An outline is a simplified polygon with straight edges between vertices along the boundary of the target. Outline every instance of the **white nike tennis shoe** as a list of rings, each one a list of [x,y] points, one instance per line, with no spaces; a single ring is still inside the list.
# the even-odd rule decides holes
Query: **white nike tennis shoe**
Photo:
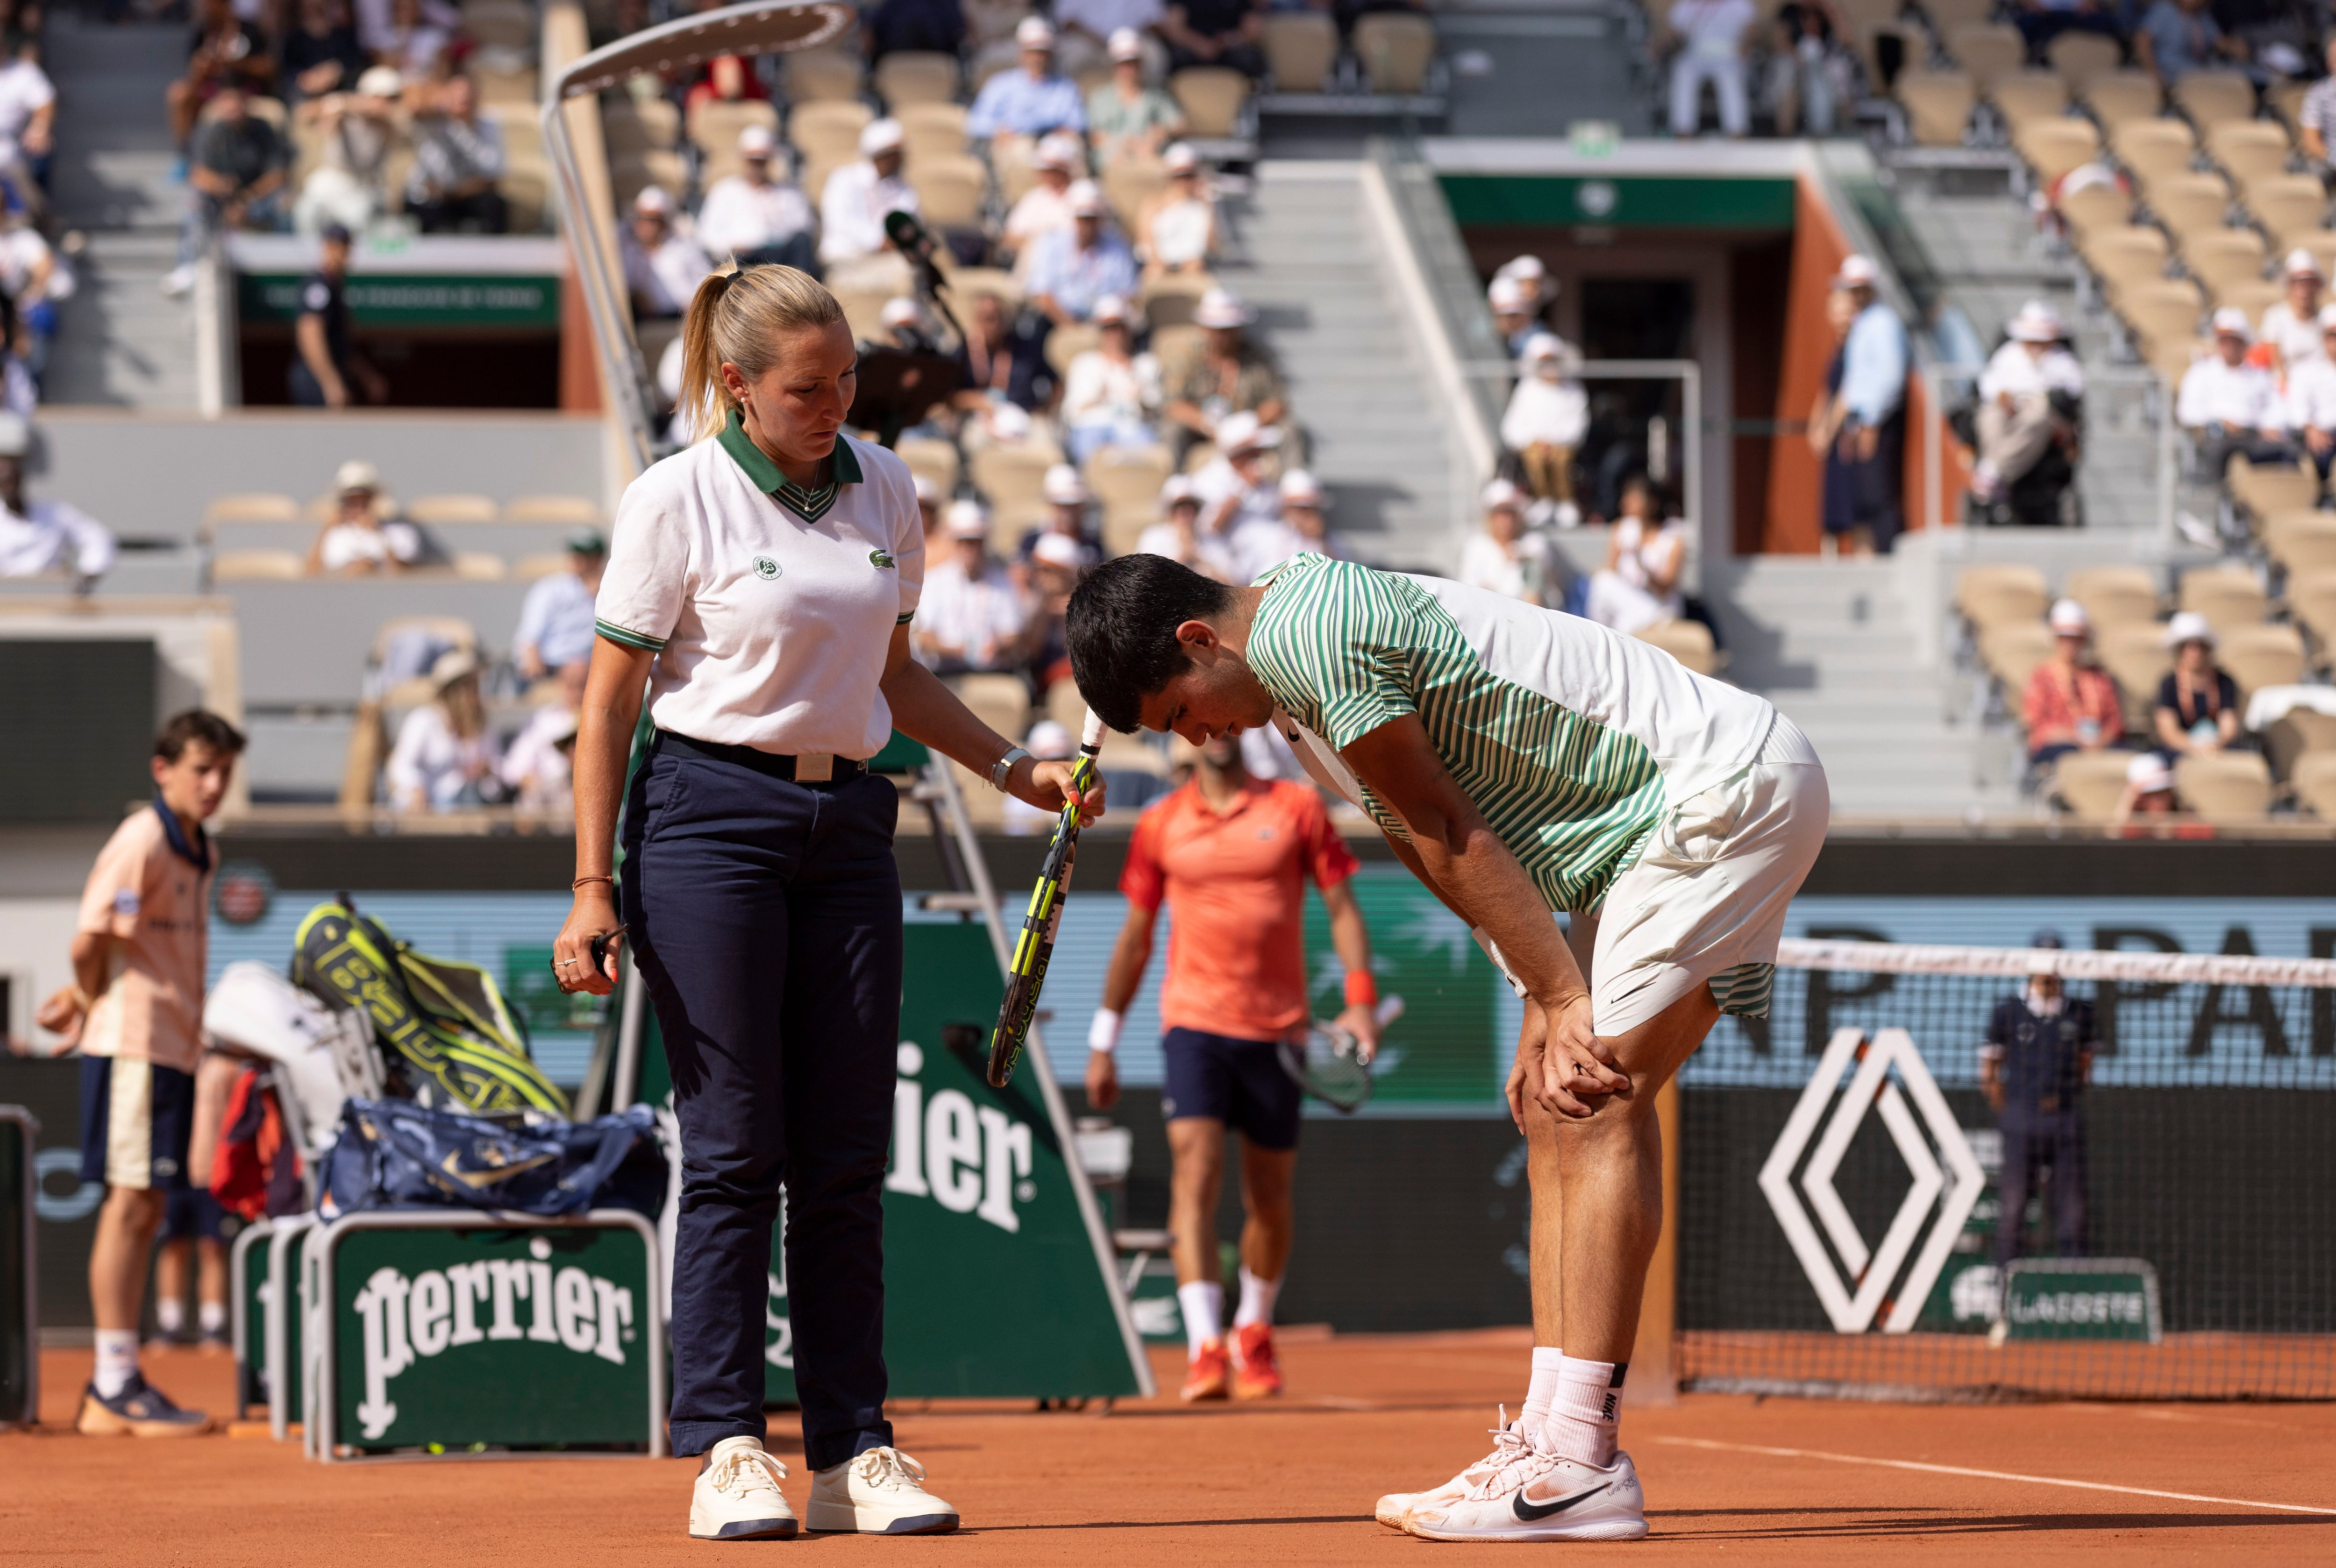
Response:
[[[1416,1507],[1457,1501],[1505,1467],[1516,1463],[1525,1454],[1529,1438],[1505,1415],[1505,1406],[1497,1407],[1501,1423],[1491,1430],[1496,1440],[1494,1449],[1484,1457],[1471,1464],[1452,1479],[1426,1492],[1388,1494],[1379,1498],[1374,1513],[1377,1522],[1392,1529],[1405,1530],[1406,1515]]]
[[[960,1522],[958,1510],[923,1489],[924,1469],[918,1461],[889,1446],[864,1451],[848,1463],[816,1471],[805,1523],[812,1531],[908,1534],[954,1531]]]
[[[1430,1540],[1536,1542],[1640,1539],[1648,1534],[1642,1491],[1630,1456],[1618,1451],[1612,1466],[1603,1468],[1530,1450],[1523,1460],[1504,1468],[1457,1500],[1414,1506],[1405,1523],[1408,1534]]]
[[[797,1532],[798,1521],[776,1484],[787,1476],[784,1464],[764,1449],[759,1440],[741,1435],[718,1441],[695,1482],[688,1532],[693,1538],[714,1540],[758,1540],[793,1537]]]

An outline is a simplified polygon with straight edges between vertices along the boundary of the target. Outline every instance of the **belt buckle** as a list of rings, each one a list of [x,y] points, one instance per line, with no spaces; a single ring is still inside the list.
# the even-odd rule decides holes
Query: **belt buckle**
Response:
[[[794,779],[800,783],[822,782],[832,781],[834,755],[826,753],[801,753],[795,757]]]

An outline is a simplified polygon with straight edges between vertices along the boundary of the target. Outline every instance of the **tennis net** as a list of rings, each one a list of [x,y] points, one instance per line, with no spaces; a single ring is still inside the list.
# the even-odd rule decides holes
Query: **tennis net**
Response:
[[[1892,1398],[2329,1399],[2336,1396],[2336,961],[1798,940],[1784,944],[1769,1018],[1724,1021],[1679,1079],[1677,1366],[1688,1388]],[[2089,1037],[2089,1073],[2052,1069],[2051,1024]],[[2001,1104],[1991,1103],[1982,1071],[1991,1021],[2006,1044],[1993,1067]],[[2004,1200],[2026,1186],[2021,1213]]]

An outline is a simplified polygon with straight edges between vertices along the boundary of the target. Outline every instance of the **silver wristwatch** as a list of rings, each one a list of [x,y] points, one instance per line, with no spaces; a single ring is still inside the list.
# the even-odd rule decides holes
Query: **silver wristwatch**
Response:
[[[1025,748],[1012,745],[992,767],[988,775],[988,782],[992,788],[1001,793],[1005,792],[1012,767],[1019,760],[1030,755]]]

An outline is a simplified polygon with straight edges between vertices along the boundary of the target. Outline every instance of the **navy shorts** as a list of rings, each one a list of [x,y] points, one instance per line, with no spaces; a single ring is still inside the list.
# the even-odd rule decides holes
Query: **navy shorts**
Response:
[[[107,1186],[167,1190],[183,1186],[193,1118],[194,1079],[190,1074],[140,1059],[83,1056],[81,1084],[82,1180]]]
[[[1219,1120],[1260,1148],[1294,1149],[1298,1144],[1303,1090],[1280,1063],[1278,1042],[1226,1037],[1180,1027],[1165,1031],[1162,1043],[1165,1070],[1162,1106],[1164,1119],[1203,1118]]]
[[[164,1220],[159,1234],[159,1240],[222,1240],[222,1210],[207,1187],[190,1186],[170,1190],[167,1195]]]

